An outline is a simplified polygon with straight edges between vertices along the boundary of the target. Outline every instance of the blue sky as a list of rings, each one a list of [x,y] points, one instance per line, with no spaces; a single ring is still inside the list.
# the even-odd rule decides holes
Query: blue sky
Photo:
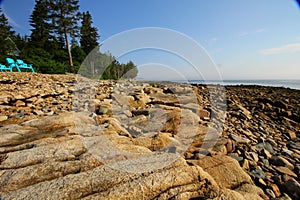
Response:
[[[253,0],[249,1],[235,0],[154,0],[150,1],[144,0],[80,0],[81,11],[90,11],[95,25],[98,29],[101,36],[100,42],[105,44],[106,40],[114,35],[133,29],[147,27],[158,27],[175,31],[186,36],[203,47],[215,66],[207,66],[206,62],[199,62],[200,66],[196,66],[205,77],[201,77],[193,72],[191,64],[181,57],[170,52],[153,49],[142,49],[130,52],[118,59],[122,61],[133,60],[139,67],[141,72],[138,77],[143,78],[165,77],[169,79],[179,79],[183,76],[188,79],[216,79],[220,78],[225,79],[300,79],[300,11],[294,0]],[[34,0],[4,0],[1,6],[16,31],[22,34],[30,35],[30,27],[28,21],[34,5]],[[173,43],[180,48],[183,44],[174,39]],[[188,54],[193,54],[189,48],[185,48]],[[160,38],[163,43],[168,36]],[[144,36],[136,35],[141,38]]]

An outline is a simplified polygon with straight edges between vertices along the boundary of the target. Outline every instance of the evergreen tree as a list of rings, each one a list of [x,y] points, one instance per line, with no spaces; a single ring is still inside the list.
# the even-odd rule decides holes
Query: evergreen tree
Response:
[[[137,76],[138,72],[137,66],[131,61],[130,61],[123,67],[125,67],[124,72],[122,75],[122,78],[135,78]]]
[[[112,79],[117,80],[122,78],[123,79],[135,78],[136,77],[138,73],[138,69],[137,68],[132,61],[129,61],[129,62],[125,64],[120,64],[115,58],[111,63],[105,70],[102,74],[101,77],[101,79]],[[106,58],[109,58],[109,55],[105,55],[105,54],[103,55],[108,57]]]
[[[85,60],[86,56],[85,52],[82,50],[83,49],[79,47],[81,46],[75,46],[73,47],[72,45],[72,55],[74,58],[73,63],[74,61],[74,66],[78,68],[75,68],[75,72],[77,72],[77,71],[81,65],[84,60]]]
[[[81,47],[86,54],[87,55],[89,55],[89,65],[91,73],[91,76],[94,76],[96,68],[95,67],[95,61],[98,56],[99,58],[99,50],[98,46],[99,44],[97,40],[99,39],[99,36],[97,32],[97,28],[93,27],[92,26],[92,17],[88,11],[85,13],[83,13],[82,21],[82,25],[80,29],[80,41]]]
[[[0,56],[1,62],[4,62],[4,58],[9,55],[11,55],[10,56],[14,54],[14,51],[16,46],[13,41],[12,38],[14,37],[14,33],[15,33],[12,29],[12,27],[8,24],[8,20],[0,8],[0,47]]]
[[[137,67],[131,61],[126,64],[119,63],[113,55],[109,53],[104,54],[99,52],[99,45],[98,41],[99,37],[97,28],[92,26],[92,17],[89,12],[83,13],[82,22],[82,26],[80,29],[80,46],[78,42],[78,35],[79,29],[77,25],[80,18],[78,0],[35,0],[35,6],[30,18],[29,22],[32,27],[30,37],[24,36],[23,38],[20,34],[16,35],[9,24],[7,19],[0,9],[0,63],[5,63],[5,58],[17,56],[28,63],[32,63],[37,72],[46,73],[64,73],[68,71],[73,71],[78,70],[73,65],[72,55],[74,55],[74,64],[78,67],[81,65],[79,73],[89,77],[107,79],[134,78],[137,74]],[[70,46],[69,42],[69,38],[72,38]]]
[[[72,57],[70,44],[69,40],[69,36],[76,36],[78,32],[79,29],[77,25],[80,17],[79,8],[79,0],[47,0],[49,1],[50,11],[50,17],[54,26],[56,32],[59,36],[59,39],[63,38],[65,43],[65,46],[67,49],[68,54],[69,58],[69,62],[71,69],[70,69],[72,72],[73,65],[73,61]]]
[[[89,54],[93,49],[99,45],[98,41],[99,37],[98,33],[96,32],[98,31],[97,28],[93,27],[92,26],[92,17],[89,12],[88,10],[86,13],[83,13],[82,24],[80,31],[80,43],[82,48],[86,54]]]
[[[31,44],[39,48],[45,47],[46,44],[50,38],[51,26],[52,25],[48,22],[49,20],[49,15],[48,17],[49,12],[49,8],[47,2],[47,0],[36,0],[35,2],[35,6],[29,20],[30,24],[33,28],[32,30],[31,28],[31,34],[30,36],[31,40]]]

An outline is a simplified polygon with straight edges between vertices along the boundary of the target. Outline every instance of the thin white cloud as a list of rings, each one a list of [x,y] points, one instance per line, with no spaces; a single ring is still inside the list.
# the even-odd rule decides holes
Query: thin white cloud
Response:
[[[249,35],[249,32],[245,31],[242,32],[238,35],[241,37],[243,37]]]
[[[263,28],[255,30],[255,33],[261,33],[266,31],[266,29]]]
[[[215,46],[217,43],[219,39],[217,37],[214,37],[210,38],[204,41],[202,45],[203,45],[204,48],[208,49],[215,48]]]
[[[300,51],[300,43],[292,43],[290,44],[284,45],[279,47],[266,49],[260,50],[260,53],[264,55],[271,55],[276,54],[289,53],[296,52]]]
[[[214,38],[210,38],[212,39],[210,40],[212,43],[216,43],[218,40],[218,38],[216,37],[212,37]]]
[[[3,7],[2,5],[2,10],[8,21],[11,25],[15,27],[20,28],[21,26],[12,19],[5,11],[4,5]]]
[[[265,28],[262,28],[258,29],[250,31],[244,31],[238,34],[240,35],[237,36],[242,37],[243,37],[255,34],[261,33],[266,31],[266,29]]]
[[[7,18],[9,23],[15,27],[20,28],[21,26],[17,23],[9,16],[6,14],[5,13],[6,18]]]

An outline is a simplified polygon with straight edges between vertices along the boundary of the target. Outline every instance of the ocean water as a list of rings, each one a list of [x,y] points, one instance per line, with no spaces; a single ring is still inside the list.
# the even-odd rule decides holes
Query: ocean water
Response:
[[[300,90],[300,80],[222,80],[224,81],[217,80],[219,81],[213,80],[204,81],[202,80],[189,80],[188,83],[203,84],[211,84],[228,85],[258,85],[265,86],[282,87]]]

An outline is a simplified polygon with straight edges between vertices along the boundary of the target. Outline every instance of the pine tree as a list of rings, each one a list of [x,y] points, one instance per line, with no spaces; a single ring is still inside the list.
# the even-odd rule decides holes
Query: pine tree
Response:
[[[63,37],[65,42],[65,46],[66,46],[69,58],[69,62],[71,69],[72,72],[73,68],[73,63],[70,44],[69,39],[70,36],[76,36],[79,30],[78,26],[77,25],[80,17],[79,8],[79,0],[47,0],[49,1],[50,11],[50,17],[53,23],[55,31],[59,35],[59,39]]]
[[[121,76],[124,78],[135,78],[137,76],[138,72],[137,66],[131,61],[130,61],[125,65],[124,74]]]
[[[97,32],[98,31],[97,28],[93,27],[92,26],[92,17],[89,12],[88,10],[86,13],[83,13],[82,24],[81,28],[80,29],[80,43],[82,48],[86,54],[89,54],[93,49],[99,45],[98,41],[97,41],[99,38],[99,36]]]
[[[99,50],[98,46],[99,44],[97,40],[99,39],[99,36],[97,32],[97,28],[93,27],[92,26],[92,18],[89,12],[88,11],[85,13],[83,13],[82,21],[82,25],[80,29],[80,41],[81,47],[86,54],[87,55],[89,55],[89,67],[91,72],[91,76],[94,76],[95,72],[95,61],[99,55]]]
[[[51,25],[49,22],[49,8],[47,2],[47,0],[36,0],[35,2],[35,6],[29,20],[30,24],[33,28],[32,30],[31,28],[31,34],[30,36],[31,40],[31,44],[35,46],[36,47],[40,48],[44,47],[48,40],[50,39]]]
[[[3,58],[8,55],[12,55],[15,47],[14,41],[13,43],[12,39],[14,37],[14,31],[13,31],[11,26],[8,24],[8,20],[0,8],[0,47],[0,51],[1,61],[2,63],[4,59]]]

